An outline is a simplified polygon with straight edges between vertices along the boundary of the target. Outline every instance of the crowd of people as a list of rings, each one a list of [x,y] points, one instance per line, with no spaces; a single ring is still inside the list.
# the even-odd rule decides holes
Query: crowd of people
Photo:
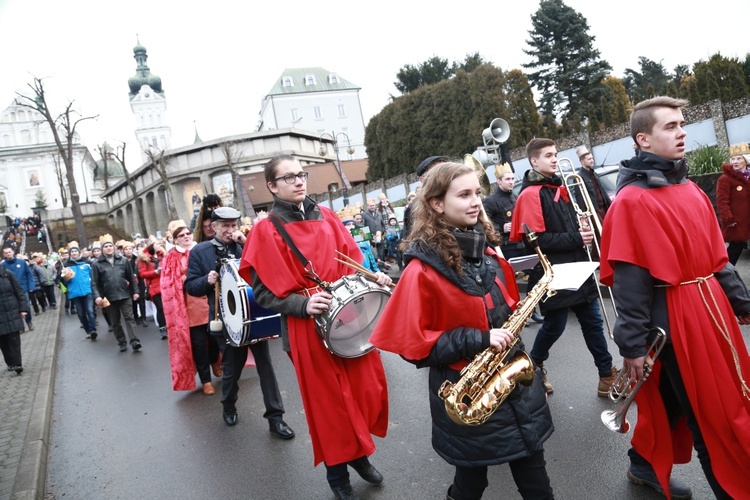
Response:
[[[636,155],[621,162],[616,198],[611,200],[598,181],[591,153],[583,146],[578,149],[581,185],[569,190],[560,173],[555,141],[533,138],[525,147],[531,167],[524,175],[520,195],[513,193],[515,178],[509,166],[496,167],[497,191],[485,198],[475,168],[446,156],[430,156],[416,167],[421,189],[410,194],[402,228],[386,195],[338,215],[307,196],[307,174],[294,156],[280,155],[264,165],[265,184],[274,197],[270,212],[250,223],[213,193],[206,196],[191,222],[171,221],[165,238],[114,242],[106,236],[87,248],[71,241],[56,259],[34,254],[27,261],[5,247],[0,272],[0,345],[9,370],[22,373],[19,331],[33,327],[29,308],[56,308],[54,286],[63,287],[65,312],[77,314],[88,339],[97,340],[97,314],[104,316],[122,351],[143,349],[135,327],[146,322],[144,302],[151,306],[162,338],[168,340],[173,390],[201,390],[207,397],[216,393],[211,376],[221,378],[222,419],[228,427],[238,425],[239,381],[250,351],[255,359],[270,432],[282,440],[296,437],[283,418],[285,411],[267,341],[238,345],[228,341],[226,319],[219,304],[224,266],[236,267],[258,306],[279,313],[281,344],[297,377],[313,453],[313,467],[321,464],[335,499],[359,499],[350,477],[350,468],[369,484],[380,484],[385,480],[369,459],[376,450],[372,436],[386,437],[388,426],[388,385],[380,350],[392,352],[419,368],[428,368],[433,449],[456,470],[445,497],[452,500],[480,499],[488,486],[488,466],[506,463],[523,499],[555,498],[544,447],[554,428],[548,400],[554,392],[545,366],[573,311],[598,377],[595,397],[607,397],[620,372],[637,388],[638,419],[631,442],[627,479],[678,499],[691,497],[690,487],[671,475],[673,464],[689,461],[694,447],[709,485],[717,498],[747,498],[750,469],[750,358],[739,326],[750,324],[750,294],[734,266],[750,237],[748,145],[735,146],[717,186],[718,218],[707,196],[688,179],[682,100],[658,96],[636,105],[630,122]],[[346,260],[361,263],[369,280],[386,289],[393,281],[383,270],[395,264],[403,272],[368,341],[377,348],[352,357],[339,355],[325,340],[320,321],[336,305],[330,284],[353,272]],[[519,331],[532,315],[528,309],[517,323],[521,293],[508,259],[533,252],[527,231],[536,234],[535,244],[553,265],[598,261],[601,274],[588,276],[577,290],[561,290],[541,302],[541,324],[527,356]],[[443,383],[461,381],[463,368],[489,350],[519,361],[524,373],[510,373],[499,402],[479,425],[465,425],[446,411]],[[618,316],[611,330],[622,361],[622,370],[615,366],[603,329],[599,281],[611,287]],[[527,271],[529,291],[548,274],[542,261]],[[655,330],[664,330],[667,342],[657,358],[648,356]],[[590,212],[583,218],[574,201],[588,198]]]

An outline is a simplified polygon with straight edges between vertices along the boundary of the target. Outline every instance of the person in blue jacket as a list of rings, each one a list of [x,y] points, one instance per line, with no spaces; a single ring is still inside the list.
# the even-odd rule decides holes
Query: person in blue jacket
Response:
[[[75,240],[68,244],[69,259],[63,263],[64,268],[61,272],[61,280],[67,288],[69,298],[75,310],[86,333],[86,337],[94,341],[98,335],[96,328],[96,319],[94,311],[94,302],[91,284],[92,267],[82,256],[79,246]]]

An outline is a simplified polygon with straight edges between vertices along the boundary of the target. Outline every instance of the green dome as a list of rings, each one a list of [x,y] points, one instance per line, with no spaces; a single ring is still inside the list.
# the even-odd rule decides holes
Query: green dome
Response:
[[[108,159],[106,164],[107,178],[110,179],[124,177],[124,170],[120,162],[113,158]],[[96,162],[96,166],[94,169],[94,180],[104,180],[104,160],[101,159]]]
[[[146,49],[139,43],[133,48],[134,56],[138,64],[135,75],[128,80],[129,87],[131,96],[135,96],[139,92],[142,85],[149,85],[157,94],[163,94],[161,78],[151,73],[149,68],[146,63],[148,57]]]

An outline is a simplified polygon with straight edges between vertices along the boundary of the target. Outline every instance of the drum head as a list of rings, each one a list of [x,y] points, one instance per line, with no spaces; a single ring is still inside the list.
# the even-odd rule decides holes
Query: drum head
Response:
[[[220,303],[221,313],[225,328],[228,341],[235,346],[240,346],[244,344],[246,335],[249,328],[245,323],[245,318],[249,318],[249,306],[246,290],[247,284],[239,275],[237,271],[237,265],[235,261],[231,261],[224,263],[222,267],[220,275]]]
[[[342,357],[349,358],[361,356],[374,348],[369,341],[378,320],[391,294],[380,290],[374,290],[355,297],[343,306],[333,319],[326,337],[326,343],[331,351]]]

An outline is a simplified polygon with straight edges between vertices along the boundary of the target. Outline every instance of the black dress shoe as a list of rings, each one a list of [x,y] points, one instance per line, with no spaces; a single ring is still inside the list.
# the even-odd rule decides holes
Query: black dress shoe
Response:
[[[347,482],[346,484],[340,486],[332,487],[331,488],[333,492],[335,500],[357,500],[360,498],[354,491],[350,483]]]
[[[233,426],[237,424],[238,420],[238,415],[236,410],[235,410],[227,412],[226,410],[223,414],[223,417],[224,421],[227,426]]]
[[[282,420],[274,421],[269,423],[270,428],[270,432],[276,434],[279,438],[287,440],[293,438],[295,435],[294,431]]]
[[[543,323],[544,321],[544,317],[539,314],[540,313],[534,312],[531,317],[531,320],[537,323]]]
[[[23,367],[20,365],[19,365],[15,367],[15,371],[19,376],[23,371]]]
[[[134,352],[135,352],[139,351],[142,347],[141,342],[140,344],[139,340],[133,340],[131,343],[131,347]]]
[[[367,455],[348,463],[360,476],[364,480],[372,484],[380,484],[383,480],[383,476],[379,473],[369,461]]]

